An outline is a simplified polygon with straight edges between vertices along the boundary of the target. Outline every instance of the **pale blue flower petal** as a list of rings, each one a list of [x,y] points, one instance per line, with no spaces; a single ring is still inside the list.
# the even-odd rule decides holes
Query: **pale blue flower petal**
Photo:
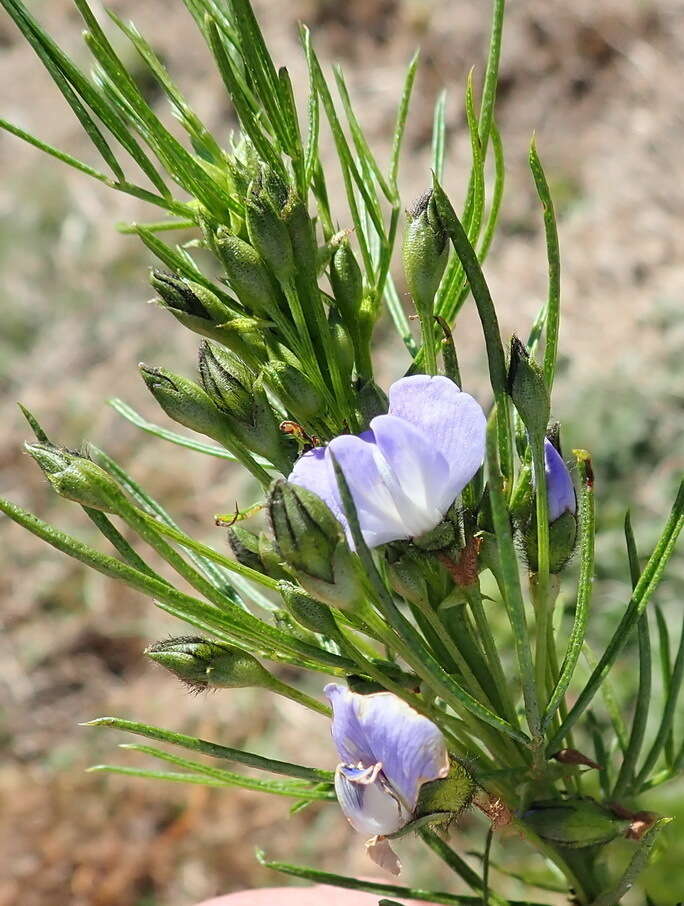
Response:
[[[415,808],[422,783],[447,776],[449,767],[448,755],[443,737],[438,727],[392,693],[384,692],[365,695],[354,693],[343,686],[333,683],[326,686],[324,691],[333,708],[332,734],[342,761],[351,767],[366,768],[381,763],[382,775],[410,814]]]
[[[410,814],[390,791],[380,776],[372,783],[357,783],[348,779],[342,766],[335,772],[335,790],[341,808],[353,828],[358,832],[372,836],[392,834],[401,829],[410,820]]]
[[[545,468],[549,514],[549,522],[553,523],[566,511],[574,515],[576,511],[576,494],[570,473],[561,456],[551,442],[546,438],[544,447],[545,461]]]
[[[327,447],[316,447],[302,456],[295,464],[292,471],[288,477],[289,482],[314,493],[324,501],[338,520],[346,527],[346,521],[339,502],[335,477],[327,451]]]
[[[377,460],[382,477],[402,517],[403,523],[410,529],[411,537],[416,537],[434,528],[440,521],[453,501],[449,496],[449,467],[443,456],[423,434],[407,421],[392,415],[382,415],[372,419],[371,426],[381,459]]]
[[[484,461],[486,424],[485,414],[474,398],[460,390],[454,382],[443,376],[413,375],[399,380],[392,385],[389,391],[389,414],[402,418],[414,425],[444,457],[449,466],[449,478],[445,493],[453,501],[475,474]]]
[[[371,548],[393,540],[410,538],[412,534],[411,527],[405,523],[382,475],[375,443],[358,436],[343,435],[334,439],[328,447],[335,457],[345,477],[355,504],[364,538]]]

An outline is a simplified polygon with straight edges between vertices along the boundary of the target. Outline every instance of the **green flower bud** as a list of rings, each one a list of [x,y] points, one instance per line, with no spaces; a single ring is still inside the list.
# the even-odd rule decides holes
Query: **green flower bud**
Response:
[[[631,821],[619,818],[612,812],[590,798],[576,798],[564,800],[550,800],[533,803],[528,811],[523,814],[523,819],[542,839],[560,846],[574,849],[603,845],[628,831]]]
[[[388,566],[388,576],[391,587],[399,595],[412,604],[425,607],[429,606],[429,593],[426,579],[419,561],[409,551]]]
[[[205,341],[199,347],[199,370],[202,386],[217,408],[241,421],[251,422],[254,404],[253,387],[253,376],[240,360],[218,347]]]
[[[95,463],[85,456],[56,446],[48,442],[25,443],[25,449],[38,464],[57,493],[61,496],[79,503],[84,506],[109,512],[118,512],[120,503],[125,503],[125,495],[111,476]]]
[[[205,342],[200,348],[199,367],[202,384],[206,392],[217,408],[227,419],[234,434],[249,450],[266,458],[287,475],[291,469],[294,458],[294,451],[288,438],[280,431],[279,424],[264,390],[261,378],[254,380],[253,376],[237,358],[219,347]]]
[[[186,279],[154,269],[150,278],[150,282],[159,295],[159,301],[162,307],[169,312],[184,326],[198,334],[218,341],[232,350],[244,360],[260,362],[265,358],[265,346],[259,332],[260,327],[259,322],[243,318],[236,318],[218,296],[205,287]]]
[[[285,579],[289,578],[289,573],[282,567],[282,559],[274,544],[273,539],[263,531],[258,535],[258,553],[265,573],[275,579]]]
[[[245,221],[250,242],[281,284],[287,283],[293,278],[295,269],[292,245],[286,225],[276,212],[263,188],[253,186],[246,201],[245,208]]]
[[[550,401],[542,370],[530,356],[525,345],[514,335],[511,340],[509,367],[507,379],[508,391],[519,414],[527,430],[531,435],[543,437],[549,420],[550,412]]]
[[[283,361],[271,361],[264,366],[261,373],[264,380],[273,391],[290,415],[300,421],[305,423],[325,413],[325,403],[320,393],[305,374],[294,363]]]
[[[140,362],[139,369],[148,388],[163,410],[175,421],[184,426],[222,442],[226,436],[226,420],[203,389],[192,381],[163,368],[152,368]]]
[[[276,553],[270,540],[263,532],[258,536],[240,526],[236,525],[228,528],[228,542],[235,558],[243,565],[276,579],[285,579],[287,574],[280,565],[280,558]]]
[[[350,333],[343,323],[339,312],[335,309],[331,308],[328,318],[328,322],[332,344],[342,374],[348,382],[351,378],[351,376],[354,365],[355,355],[354,345]]]
[[[445,519],[434,528],[417,538],[413,538],[414,545],[422,550],[430,552],[443,550],[453,545],[456,539],[455,527],[452,521]]]
[[[363,430],[367,429],[372,419],[378,415],[385,414],[388,412],[389,404],[388,397],[380,387],[372,379],[363,382],[359,381],[356,385],[356,400],[361,428]]]
[[[288,612],[297,623],[314,633],[335,639],[339,636],[339,631],[334,618],[330,611],[329,607],[316,600],[296,587],[291,582],[281,581],[278,585],[278,589]]]
[[[434,299],[447,263],[449,251],[447,236],[438,214],[432,191],[428,190],[421,195],[407,212],[408,223],[404,234],[402,256],[406,283],[419,313],[432,315]]]
[[[277,310],[279,306],[278,296],[263,260],[253,247],[236,236],[224,227],[219,227],[215,235],[214,244],[225,268],[228,281],[231,287],[246,308],[258,314],[267,316]]]
[[[272,687],[272,677],[253,656],[240,649],[198,637],[179,637],[158,642],[147,648],[144,653],[157,663],[166,668],[191,688],[198,691],[213,688]]]
[[[353,337],[357,328],[357,320],[363,297],[363,279],[362,274],[346,235],[333,255],[330,267],[330,280],[335,300],[343,321]]]
[[[314,227],[306,206],[293,190],[291,191],[281,212],[281,216],[287,227],[298,272],[315,276],[318,272],[317,267],[317,250]]]
[[[228,528],[227,532],[228,542],[231,550],[237,561],[243,565],[260,572],[263,572],[263,566],[258,552],[259,542],[257,535],[237,525]]]
[[[339,609],[356,607],[363,601],[363,589],[353,556],[348,546],[341,526],[323,501],[316,495],[303,488],[281,480],[272,484],[268,501],[269,517],[277,546],[283,560],[294,569],[303,588],[315,598]]]
[[[446,778],[425,783],[421,788],[420,794],[416,811],[416,817],[435,816],[443,822],[453,820],[463,813],[471,804],[476,791],[476,782],[464,765],[456,759],[451,759],[449,773]]]
[[[552,574],[560,573],[572,556],[575,550],[577,539],[577,517],[572,513],[566,510],[562,515],[549,525],[549,569]],[[536,513],[533,511],[522,534],[525,555],[530,572],[536,572],[538,568],[537,531]]]

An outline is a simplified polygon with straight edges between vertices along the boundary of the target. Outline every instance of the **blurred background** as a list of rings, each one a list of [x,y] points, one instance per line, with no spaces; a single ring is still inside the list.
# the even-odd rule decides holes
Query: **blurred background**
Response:
[[[684,108],[681,93],[684,29],[683,0],[511,0],[506,26],[497,113],[507,155],[507,189],[498,235],[485,268],[507,337],[514,329],[524,336],[547,290],[541,214],[527,166],[527,148],[534,129],[557,206],[563,259],[562,365],[554,406],[567,448],[582,446],[593,452],[601,533],[592,633],[599,645],[614,625],[629,596],[621,523],[629,503],[642,552],[655,541],[683,466],[682,365],[684,350]],[[115,744],[126,739],[117,731],[80,728],[77,722],[110,713],[289,759],[333,768],[335,757],[325,720],[282,700],[244,690],[195,697],[144,660],[142,649],[150,642],[183,630],[145,598],[84,569],[3,520],[0,553],[0,802],[0,906],[186,906],[216,893],[278,881],[253,859],[257,844],[274,857],[340,872],[369,871],[360,843],[335,808],[314,805],[291,818],[287,801],[241,791],[220,791],[84,773],[87,766],[101,761],[135,762]],[[82,510],[57,499],[21,448],[29,433],[14,403],[20,399],[62,443],[74,447],[89,438],[117,459],[168,508],[187,531],[221,547],[225,543],[211,516],[253,501],[236,468],[145,436],[105,405],[116,394],[152,419],[168,425],[137,376],[138,360],[193,375],[197,343],[163,312],[147,304],[149,255],[135,238],[117,234],[114,223],[157,216],[133,200],[111,192],[4,134],[0,135],[0,324],[0,492],[86,540],[96,540]],[[417,44],[423,52],[400,172],[406,204],[428,185],[432,108],[440,88],[448,87],[446,189],[460,204],[470,165],[462,99],[467,69],[484,65],[490,6],[480,0],[256,0],[255,6],[277,64],[286,63],[303,98],[306,77],[297,45],[297,20],[309,23],[322,60],[342,63],[372,146],[385,162],[405,66]],[[208,55],[181,2],[113,0],[111,8],[134,21],[156,47],[200,114],[225,139],[235,122]],[[93,158],[76,120],[7,16],[0,16],[0,115],[84,160]],[[653,902],[668,906],[684,895],[684,840],[679,823],[647,879]],[[78,15],[69,0],[41,0],[28,5],[63,45],[85,63]],[[478,327],[467,305],[456,332],[466,386],[486,399],[486,378]],[[405,883],[437,887],[448,883],[437,862],[404,843]],[[385,322],[378,327],[380,381],[386,385],[407,368],[407,358]],[[658,596],[677,634],[684,580],[681,557]],[[644,806],[684,816],[684,786],[673,784],[652,795]],[[451,835],[458,850],[482,847],[486,824],[471,815]],[[628,651],[612,675],[620,700],[628,703],[635,684],[636,658]],[[495,856],[513,866],[524,850],[512,839]],[[348,227],[337,170],[332,166],[340,226]],[[132,67],[139,64],[121,40],[120,49]]]

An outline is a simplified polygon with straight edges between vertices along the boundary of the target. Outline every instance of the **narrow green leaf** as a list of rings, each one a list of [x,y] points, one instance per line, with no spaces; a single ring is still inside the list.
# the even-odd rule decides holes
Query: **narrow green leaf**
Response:
[[[238,461],[234,456],[223,448],[184,436],[148,421],[139,413],[119,398],[112,398],[107,402],[115,411],[137,427],[152,435],[168,441],[179,446],[194,450],[201,453],[232,462]]]
[[[630,735],[618,777],[611,798],[617,802],[633,784],[636,765],[643,743],[646,731],[651,701],[652,675],[652,661],[648,614],[646,611],[640,618],[637,625],[638,637],[639,679],[635,706]],[[633,590],[636,586],[641,573],[635,538],[632,529],[629,510],[625,516],[624,528]]]
[[[482,906],[482,897],[462,896],[442,892],[419,889],[363,880],[322,871],[312,868],[268,860],[263,851],[257,850],[257,859],[262,866],[287,875],[313,881],[317,883],[346,889],[363,891],[383,896],[407,898],[450,906]],[[508,900],[509,906],[541,906],[530,901]]]
[[[656,736],[635,781],[635,785],[639,786],[647,781],[660,756],[667,744],[671,731],[684,676],[684,621],[683,619],[680,634],[680,640],[672,671],[668,678],[668,688],[663,712]],[[668,759],[670,766],[673,759]]]
[[[659,835],[663,828],[674,819],[668,818],[659,818],[643,836],[637,849],[619,881],[612,889],[599,895],[590,906],[616,906],[629,891],[648,863]]]
[[[444,172],[445,142],[445,115],[447,94],[445,89],[440,92],[435,105],[433,119],[432,141],[431,145],[432,151],[432,170],[436,175],[438,180],[442,183]]]
[[[530,641],[520,580],[519,570],[504,493],[503,484],[498,458],[495,423],[491,419],[487,431],[486,455],[487,471],[493,521],[495,529],[502,581],[502,593],[513,634],[529,729],[533,737],[541,737],[541,726]]]
[[[308,786],[304,781],[288,784],[275,781],[265,781],[210,766],[177,756],[151,746],[136,744],[120,744],[119,748],[142,753],[178,767],[186,769],[191,772],[209,777],[227,786],[233,786],[260,792],[308,800],[334,801],[336,798],[333,789],[322,789]]]
[[[557,709],[561,704],[574,674],[584,644],[589,613],[589,608],[593,587],[594,567],[595,512],[593,479],[590,458],[582,451],[577,451],[581,490],[579,519],[580,573],[578,578],[577,595],[573,625],[561,668],[561,672],[546,709],[542,722],[543,728],[547,728]]]
[[[549,745],[548,752],[553,753],[569,730],[574,725],[591,701],[626,643],[659,583],[675,547],[684,522],[684,482],[682,482],[668,519],[661,535],[644,569],[620,623],[583,690]]]
[[[111,727],[159,741],[168,743],[212,757],[234,762],[269,772],[297,778],[315,783],[324,782],[332,782],[334,778],[333,772],[312,768],[271,759],[252,753],[209,742],[202,739],[136,722],[114,717],[103,717],[83,723],[82,726]]]
[[[446,842],[442,837],[430,828],[424,828],[419,831],[419,835],[425,844],[456,874],[475,891],[483,891],[483,882],[481,878]]]
[[[66,153],[46,143],[15,125],[5,120],[0,118],[0,128],[30,144],[45,153],[55,158],[77,170],[103,183],[109,183],[109,177],[105,174],[95,169]]]
[[[553,386],[556,364],[560,316],[560,254],[555,212],[547,180],[537,152],[535,140],[532,140],[529,155],[529,163],[539,198],[542,203],[549,275],[546,321],[546,339],[543,368],[546,385],[550,393]]]
[[[204,775],[188,773],[158,771],[135,768],[117,765],[99,764],[86,769],[88,773],[106,773],[150,779],[193,784],[221,788],[226,788],[229,784]]]
[[[403,85],[393,137],[393,143],[390,162],[389,175],[389,183],[393,190],[396,200],[398,200],[398,176],[399,162],[412,93],[417,72],[420,54],[419,48],[414,54],[409,63]]]

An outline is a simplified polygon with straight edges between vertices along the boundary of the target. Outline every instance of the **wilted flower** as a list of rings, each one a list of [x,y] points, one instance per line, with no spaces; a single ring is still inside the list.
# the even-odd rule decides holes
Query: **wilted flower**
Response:
[[[482,407],[468,394],[463,392],[448,378],[441,376],[415,375],[395,381],[389,391],[389,413],[372,418],[369,429],[358,435],[343,435],[336,438],[326,447],[315,448],[300,458],[289,477],[290,482],[310,490],[323,500],[343,525],[347,528],[330,454],[332,453],[343,471],[354,501],[365,541],[371,548],[395,540],[414,538],[434,529],[442,520],[455,499],[478,470],[484,458],[486,420]]]
[[[340,806],[354,829],[371,837],[366,846],[372,859],[395,874],[399,872],[399,864],[384,837],[397,832],[411,821],[417,805],[420,791],[424,783],[446,777],[449,771],[449,758],[444,740],[438,727],[392,693],[382,692],[365,695],[352,692],[342,685],[331,683],[324,690],[333,708],[332,733],[341,761],[336,770],[335,787]]]

